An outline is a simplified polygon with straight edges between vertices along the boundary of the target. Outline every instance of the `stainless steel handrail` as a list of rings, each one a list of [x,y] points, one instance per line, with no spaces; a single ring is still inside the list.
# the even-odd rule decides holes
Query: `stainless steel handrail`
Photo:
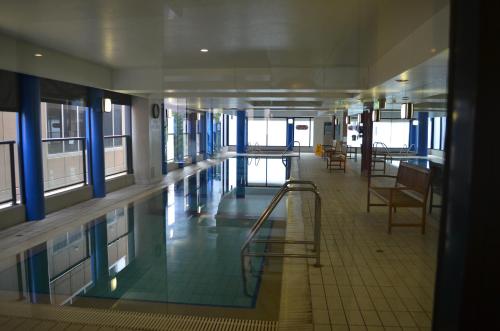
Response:
[[[264,257],[283,257],[306,258],[316,258],[315,266],[320,267],[320,247],[321,225],[321,198],[315,184],[311,181],[297,180],[289,180],[283,184],[280,190],[274,197],[256,222],[251,228],[249,234],[240,251],[241,266],[241,270],[243,278],[245,293],[247,292],[247,286],[245,268],[245,256]],[[257,240],[254,238],[264,223],[270,216],[283,197],[288,193],[288,192],[312,192],[315,196],[314,234],[314,240],[310,241],[304,240],[281,240],[277,239]],[[249,247],[251,242],[258,243],[272,243],[295,244],[312,244],[314,254],[308,254],[272,253],[268,252],[258,253],[251,252]],[[307,185],[310,187],[292,186],[289,185]]]
[[[293,151],[293,147],[295,147],[295,143],[297,143],[299,144],[298,148],[299,146],[299,159],[301,155],[301,145],[299,141],[294,141],[289,143],[284,151],[281,155],[281,157],[284,157],[289,150],[290,147],[292,147],[292,151]]]

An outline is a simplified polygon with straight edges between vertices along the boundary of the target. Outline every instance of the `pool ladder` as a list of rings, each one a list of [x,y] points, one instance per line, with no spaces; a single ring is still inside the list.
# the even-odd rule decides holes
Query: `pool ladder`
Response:
[[[251,228],[246,240],[242,246],[240,252],[241,268],[245,293],[247,294],[246,266],[245,259],[248,257],[280,257],[303,258],[315,258],[315,267],[320,267],[320,247],[321,225],[321,199],[317,187],[312,181],[298,180],[287,180],[281,187],[279,191],[274,197],[256,222]],[[315,196],[314,231],[314,238],[312,241],[304,240],[264,239],[255,239],[255,237],[265,222],[270,216],[276,207],[282,199],[288,192],[312,192]],[[266,251],[262,252],[250,252],[250,243],[281,244],[298,244],[313,245],[313,254],[309,253],[296,254],[288,253],[275,253]]]

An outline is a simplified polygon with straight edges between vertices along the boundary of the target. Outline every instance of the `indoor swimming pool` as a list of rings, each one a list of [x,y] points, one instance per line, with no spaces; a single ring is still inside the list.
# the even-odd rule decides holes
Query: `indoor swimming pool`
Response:
[[[241,271],[240,249],[248,234],[249,229],[266,207],[283,182],[290,176],[290,164],[286,160],[269,158],[250,159],[239,157],[227,159],[216,165],[185,178],[148,197],[112,210],[98,218],[52,237],[12,256],[0,256],[0,301],[68,305],[79,307],[139,311],[264,319],[276,319],[279,312],[281,284],[281,260],[252,257],[250,270]],[[283,200],[259,234],[260,238],[283,238],[285,233],[286,200]],[[253,251],[279,250],[283,247],[254,244]]]

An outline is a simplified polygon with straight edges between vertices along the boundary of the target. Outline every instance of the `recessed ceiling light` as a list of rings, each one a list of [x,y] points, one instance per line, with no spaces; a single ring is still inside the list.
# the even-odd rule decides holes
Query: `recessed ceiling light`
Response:
[[[209,52],[208,51],[208,49],[204,48],[203,48],[199,51],[203,53]]]
[[[44,55],[40,53],[35,53],[34,56],[37,57],[41,57]]]

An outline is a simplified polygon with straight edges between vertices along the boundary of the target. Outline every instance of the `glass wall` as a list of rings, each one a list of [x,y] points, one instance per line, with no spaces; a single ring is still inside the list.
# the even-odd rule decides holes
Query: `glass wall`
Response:
[[[83,183],[84,179],[83,152],[83,143],[82,139],[69,139],[72,138],[85,138],[86,134],[87,108],[81,106],[42,102],[41,107],[42,151],[42,158],[44,173],[44,187],[45,191],[49,191],[60,188]]]
[[[112,111],[108,113],[103,113],[103,126],[105,154],[105,174],[108,176],[125,173],[127,170],[127,162],[126,137],[120,137],[112,138],[112,136],[116,136],[129,135],[129,123],[128,123],[130,116],[130,106],[124,105],[118,105],[112,104]]]
[[[373,143],[380,142],[386,145],[390,148],[400,148],[408,146],[409,140],[409,126],[408,121],[383,121],[379,122],[373,122]]]
[[[235,146],[237,142],[237,123],[236,116],[232,115],[229,116],[229,121],[228,130],[229,128],[228,137],[228,144],[231,146]]]
[[[275,118],[271,119],[261,118],[248,118],[248,145],[271,146],[276,147],[280,146],[286,147],[287,131],[287,118]]]
[[[0,205],[4,202],[11,201],[12,197],[11,186],[10,153],[10,149],[8,144],[0,144]],[[0,111],[0,141],[17,141],[17,113],[13,112],[4,112]],[[17,201],[19,201],[19,177],[18,156],[17,152],[19,147],[15,143],[14,148],[15,178],[15,182],[17,197]]]
[[[313,146],[313,121],[309,118],[294,118],[294,141],[298,141],[301,147],[306,146]]]

